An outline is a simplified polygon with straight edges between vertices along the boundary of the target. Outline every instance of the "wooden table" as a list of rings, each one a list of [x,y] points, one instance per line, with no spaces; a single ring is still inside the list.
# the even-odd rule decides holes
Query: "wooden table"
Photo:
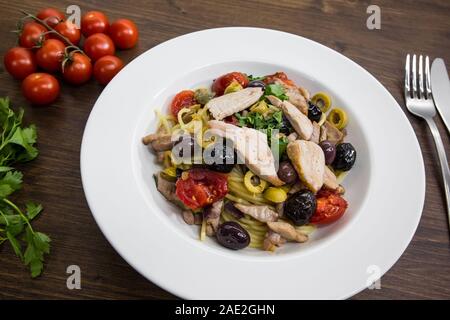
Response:
[[[12,1],[0,0],[1,56],[15,44],[15,35],[8,30],[13,30],[20,16],[19,9],[35,12],[49,5],[62,9],[76,2],[84,12],[97,9],[105,12],[111,20],[124,17],[133,19],[139,27],[140,39],[138,47],[118,54],[126,61],[162,42],[177,36],[202,29],[229,26],[252,26],[278,29],[300,35],[317,41],[342,53],[368,70],[388,89],[405,111],[402,95],[403,66],[406,53],[411,52],[444,58],[449,66],[450,60],[450,4],[449,0],[377,1],[381,9],[381,30],[369,30],[366,26],[368,1],[335,0],[309,1],[181,1],[177,0],[157,1],[67,1],[41,0]],[[93,81],[79,88],[63,85],[60,99],[51,107],[31,108],[20,94],[20,83],[12,79],[1,65],[0,70],[0,96],[10,96],[15,106],[25,106],[26,121],[35,123],[39,129],[40,157],[24,167],[24,188],[18,195],[18,200],[33,199],[42,203],[46,210],[34,225],[52,237],[52,251],[42,276],[34,281],[7,245],[0,249],[0,298],[17,298],[83,299],[100,298],[111,299],[174,298],[174,296],[148,281],[131,268],[113,249],[99,230],[87,206],[81,183],[79,164],[79,153],[84,126],[93,105],[103,88]],[[422,148],[426,168],[427,184],[425,205],[421,222],[412,242],[401,258],[381,280],[382,290],[366,290],[356,295],[354,299],[397,299],[450,298],[450,259],[449,236],[437,160],[432,139],[425,123],[406,113],[414,128]],[[66,286],[66,267],[73,264],[79,265],[82,272],[82,290],[68,290]],[[446,147],[450,149],[449,138],[440,120],[439,125]]]

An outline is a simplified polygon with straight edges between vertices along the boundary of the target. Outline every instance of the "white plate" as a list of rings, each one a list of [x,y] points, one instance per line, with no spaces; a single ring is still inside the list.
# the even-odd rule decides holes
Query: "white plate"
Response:
[[[383,274],[398,260],[410,241],[420,220],[424,199],[424,167],[419,146],[409,122],[394,99],[384,87],[364,69],[340,54],[315,42],[295,35],[271,30],[251,28],[221,28],[192,33],[165,42],[144,53],[125,67],[104,90],[94,106],[85,129],[81,152],[81,169],[83,185],[89,206],[100,228],[112,245],[128,263],[149,280],[180,297],[198,299],[322,299],[347,298],[365,288],[369,279]],[[350,205],[346,215],[335,224],[318,230],[308,243],[287,245],[273,254],[253,249],[234,251],[223,248],[212,239],[202,242],[198,241],[198,228],[184,224],[178,210],[167,202],[156,190],[152,176],[158,169],[154,162],[154,157],[141,142],[141,137],[156,129],[155,108],[166,108],[173,95],[180,90],[211,82],[215,77],[230,71],[241,71],[258,76],[284,70],[293,80],[314,92],[325,91],[331,95],[335,106],[342,106],[349,113],[348,139],[358,151],[357,162],[345,181],[346,197]]]

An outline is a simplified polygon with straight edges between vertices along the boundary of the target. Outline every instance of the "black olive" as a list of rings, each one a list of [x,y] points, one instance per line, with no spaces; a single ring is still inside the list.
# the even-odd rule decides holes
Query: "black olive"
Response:
[[[298,176],[297,173],[292,165],[289,161],[282,161],[279,166],[279,168],[277,174],[280,179],[284,182],[288,184],[293,183],[297,180]]]
[[[207,147],[212,149],[210,152],[206,151],[206,154],[211,156],[212,163],[208,163],[206,160],[209,169],[220,172],[227,173],[231,172],[234,166],[237,162],[237,156],[235,151],[230,142],[223,140],[222,142],[213,144]],[[218,155],[216,155],[216,151],[220,151]]]
[[[308,101],[308,118],[312,121],[319,122],[322,116],[322,112],[319,107],[312,102],[310,101]]]
[[[321,142],[320,141],[319,145],[322,149],[324,153],[325,159],[325,163],[326,165],[330,165],[334,160],[336,155],[336,149],[334,144],[327,140],[325,140]]]
[[[279,127],[279,132],[285,134],[285,135],[289,135],[293,130],[291,123],[289,121],[285,115],[283,113],[282,117],[282,121]]]
[[[310,191],[305,189],[299,191],[295,193],[287,199],[284,205],[284,209],[283,213],[292,220],[294,224],[300,226],[308,223],[310,219],[315,212],[317,206],[315,195]]]
[[[355,149],[352,145],[351,143],[342,143],[337,145],[336,150],[336,156],[332,164],[333,168],[336,170],[347,171],[351,169],[355,163],[357,154]]]
[[[179,168],[176,168],[176,177],[177,179],[181,178],[181,176],[183,172],[183,170]]]
[[[239,223],[232,221],[222,223],[218,228],[216,235],[218,242],[225,247],[230,249],[237,250],[242,249],[248,246],[250,242],[250,235]]]
[[[260,87],[264,90],[266,85],[265,84],[263,81],[258,80],[254,80],[250,82],[249,82],[247,86],[248,87]]]

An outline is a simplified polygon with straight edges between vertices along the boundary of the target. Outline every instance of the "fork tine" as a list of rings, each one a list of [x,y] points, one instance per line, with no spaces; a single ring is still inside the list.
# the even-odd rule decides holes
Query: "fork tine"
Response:
[[[431,98],[432,90],[431,92],[430,75],[430,67],[429,58],[430,57],[426,56],[425,61],[425,77],[426,93],[426,97],[427,99]]]
[[[411,78],[410,71],[410,54],[407,54],[406,58],[405,69],[405,97],[411,97],[410,76]]]
[[[414,54],[412,60],[412,94],[413,98],[416,98],[417,96],[417,80],[416,63],[416,54]]]
[[[419,86],[420,98],[423,99],[425,98],[424,85],[423,68],[423,57],[421,54],[419,57],[419,71],[418,69],[419,77]]]

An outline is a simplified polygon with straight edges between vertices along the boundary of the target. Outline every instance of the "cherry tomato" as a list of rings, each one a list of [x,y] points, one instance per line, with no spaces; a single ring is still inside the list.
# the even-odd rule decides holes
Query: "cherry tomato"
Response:
[[[269,75],[264,78],[263,82],[267,84],[271,84],[275,82],[276,80],[280,80],[287,84],[288,85],[295,86],[295,83],[287,77],[287,75],[283,72],[276,72],[275,74]]]
[[[94,61],[95,61],[104,56],[109,55],[114,55],[115,51],[115,47],[113,42],[110,37],[102,33],[97,33],[88,37],[85,41],[84,46],[84,50],[87,55]]]
[[[60,33],[73,43],[74,45],[78,45],[79,42],[81,37],[81,33],[80,31],[75,24],[67,20],[62,22],[61,22],[55,26],[55,30]],[[61,38],[57,35],[53,34],[51,37],[56,39],[60,39]]]
[[[240,72],[233,72],[226,74],[214,80],[212,87],[212,89],[216,94],[218,96],[223,95],[223,94],[225,90],[234,80],[238,82],[241,86],[245,88],[248,84],[248,77],[244,74]]]
[[[181,201],[187,206],[192,209],[196,209],[204,207],[213,203],[223,198],[228,193],[227,177],[226,175],[206,169],[194,168],[187,172],[187,177],[183,177],[184,173],[183,173],[181,178],[176,181],[176,194]]]
[[[111,79],[122,69],[124,65],[121,59],[115,56],[104,56],[95,62],[94,67],[94,76],[100,84],[105,85],[110,82]]]
[[[131,48],[135,46],[138,40],[138,30],[135,24],[131,20],[125,19],[119,19],[112,23],[109,30],[109,34],[115,45],[120,49],[127,49]]]
[[[98,33],[107,33],[109,26],[109,22],[107,17],[104,13],[97,11],[89,11],[82,17],[81,22],[81,31],[84,36],[88,37],[93,34]]]
[[[19,38],[19,42],[20,46],[27,48],[32,48],[39,45],[43,41],[49,37],[45,34],[48,30],[40,24],[36,22],[27,22],[23,27]]]
[[[36,60],[34,55],[30,49],[19,47],[14,47],[7,51],[4,57],[4,64],[7,71],[15,78],[19,80],[22,80],[30,74],[35,72],[37,68]]]
[[[347,201],[338,194],[329,190],[323,189],[318,192],[316,196],[317,205],[316,210],[310,221],[311,223],[324,224],[328,224],[334,222],[344,215],[344,213],[348,206]]]
[[[22,85],[22,90],[23,94],[27,100],[34,104],[39,105],[44,105],[52,103],[58,97],[60,89],[60,85],[55,77],[49,74],[45,73],[34,73],[29,75],[23,80]]]
[[[62,41],[55,39],[49,39],[44,42],[42,47],[37,50],[36,55],[36,60],[38,65],[43,69],[49,72],[55,72],[61,69],[61,64],[63,60],[65,47],[64,43]]]
[[[172,101],[171,106],[171,112],[176,118],[177,116],[179,111],[185,107],[188,107],[196,104],[196,101],[194,97],[194,91],[190,90],[184,90],[175,95],[175,96]]]
[[[57,24],[65,19],[65,15],[60,10],[53,8],[46,8],[42,10],[37,14],[37,18],[38,18],[45,21],[50,27],[55,27]]]
[[[71,53],[68,59],[64,64],[63,75],[64,79],[69,83],[75,85],[79,85],[86,82],[91,78],[92,72],[92,65],[90,60],[87,56],[83,54],[78,52],[73,52],[75,53]]]

